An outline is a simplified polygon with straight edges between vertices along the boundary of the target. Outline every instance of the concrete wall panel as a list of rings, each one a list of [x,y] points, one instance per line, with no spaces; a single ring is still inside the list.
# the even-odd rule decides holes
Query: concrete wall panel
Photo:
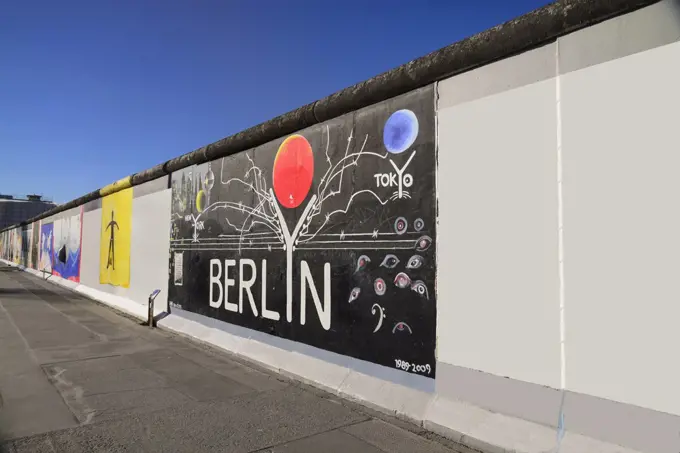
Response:
[[[438,309],[438,361],[539,384],[560,387],[559,316],[557,250],[556,139],[555,78],[439,110],[439,168],[438,173],[439,215],[438,293],[441,300]],[[449,105],[448,93],[465,92],[467,79],[453,78],[440,83],[440,105]]]
[[[164,189],[134,198],[132,204],[132,228],[130,258],[130,283],[129,288],[100,283],[99,277],[102,210],[96,209],[84,213],[83,244],[83,263],[81,273],[81,282],[92,288],[111,294],[127,298],[141,304],[146,304],[149,294],[155,289],[161,289],[161,293],[156,300],[157,308],[167,309],[167,290],[169,241],[170,189]]]
[[[170,241],[170,216],[171,194],[169,188],[133,199],[131,268],[130,298],[141,303],[146,304],[149,294],[156,289],[161,289],[161,293],[156,299],[156,307],[167,309],[168,266]]]
[[[438,110],[442,110],[456,105],[504,92],[553,78],[557,75],[556,54],[556,43],[551,43],[539,48],[476,69],[459,75],[439,83],[439,89]]]
[[[677,171],[680,161],[677,143],[680,67],[680,42],[570,73],[562,76],[564,162],[566,323],[567,329],[567,386],[572,390],[680,415],[680,399],[674,397],[680,377],[680,367],[674,358],[680,338],[677,321],[680,316],[678,277],[680,273],[680,216],[675,208],[680,187]]]
[[[97,209],[84,212],[82,239],[82,244],[81,283],[86,286],[99,289],[99,264],[100,242],[102,216],[101,209]]]
[[[623,15],[596,25],[559,38],[560,70],[563,74],[621,58],[637,53],[675,42],[680,40],[680,0],[664,0],[631,14]]]

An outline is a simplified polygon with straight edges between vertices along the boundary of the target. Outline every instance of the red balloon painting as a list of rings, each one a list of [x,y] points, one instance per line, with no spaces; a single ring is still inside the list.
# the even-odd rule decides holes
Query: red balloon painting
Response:
[[[303,136],[295,134],[285,139],[279,148],[274,161],[272,181],[274,192],[280,204],[287,208],[296,208],[304,201],[311,187],[314,171],[314,164],[312,148],[309,142]]]

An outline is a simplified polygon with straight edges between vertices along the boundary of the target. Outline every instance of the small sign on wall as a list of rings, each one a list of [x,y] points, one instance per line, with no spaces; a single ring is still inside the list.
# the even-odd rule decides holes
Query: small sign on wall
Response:
[[[182,286],[183,282],[183,258],[184,252],[174,252],[174,286]]]

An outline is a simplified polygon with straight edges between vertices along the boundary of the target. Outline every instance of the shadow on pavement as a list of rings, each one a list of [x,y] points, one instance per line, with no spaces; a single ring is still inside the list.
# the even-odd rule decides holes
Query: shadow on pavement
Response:
[[[10,447],[9,442],[6,438],[6,436],[3,431],[3,428],[4,427],[0,426],[0,453],[9,453],[10,451]],[[3,407],[3,400],[1,392],[0,394],[0,412],[2,411]]]
[[[34,288],[36,289],[18,288],[0,288],[0,296],[19,295],[28,294],[32,296],[39,296],[37,297],[48,295],[54,295],[56,292],[46,289],[42,289]]]
[[[170,314],[166,312],[162,312],[154,316],[153,321],[153,327],[157,327],[157,322],[163,319],[169,315]],[[148,326],[148,320],[145,320],[138,323],[138,324],[142,326]]]

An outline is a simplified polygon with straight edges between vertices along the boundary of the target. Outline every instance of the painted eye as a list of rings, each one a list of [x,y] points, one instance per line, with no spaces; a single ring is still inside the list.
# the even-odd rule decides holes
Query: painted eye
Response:
[[[404,322],[399,322],[397,323],[396,323],[392,331],[393,334],[399,332],[399,333],[404,332],[408,332],[408,334],[412,334],[412,330],[409,325]]]
[[[389,255],[386,255],[380,266],[385,267],[389,269],[391,269],[397,266],[397,265],[400,261],[399,260],[396,256],[392,254],[387,254]]]
[[[407,269],[416,269],[420,268],[423,264],[424,263],[424,259],[419,255],[413,255],[409,260],[406,266]]]
[[[422,236],[416,241],[415,248],[418,251],[425,251],[429,248],[432,243],[432,239],[429,236],[426,235]]]
[[[403,289],[411,285],[411,281],[410,277],[406,274],[402,272],[395,277],[394,284],[399,288]]]
[[[403,217],[398,217],[395,222],[394,225],[395,232],[400,235],[406,232],[408,225],[408,224],[407,220]]]
[[[376,294],[380,296],[384,295],[386,291],[386,285],[383,279],[381,278],[377,278],[374,283],[374,289]]]
[[[422,218],[417,218],[414,222],[413,226],[416,231],[421,231],[424,227],[424,222]]]
[[[429,300],[429,293],[427,287],[423,281],[419,280],[416,280],[411,286],[411,290],[415,292]]]
[[[358,287],[354,287],[356,288],[353,288],[350,294],[348,302],[350,303],[357,299],[359,296],[361,292],[361,289]]]
[[[365,255],[362,255],[358,258],[355,273],[364,270],[366,267],[371,261],[369,257]]]

